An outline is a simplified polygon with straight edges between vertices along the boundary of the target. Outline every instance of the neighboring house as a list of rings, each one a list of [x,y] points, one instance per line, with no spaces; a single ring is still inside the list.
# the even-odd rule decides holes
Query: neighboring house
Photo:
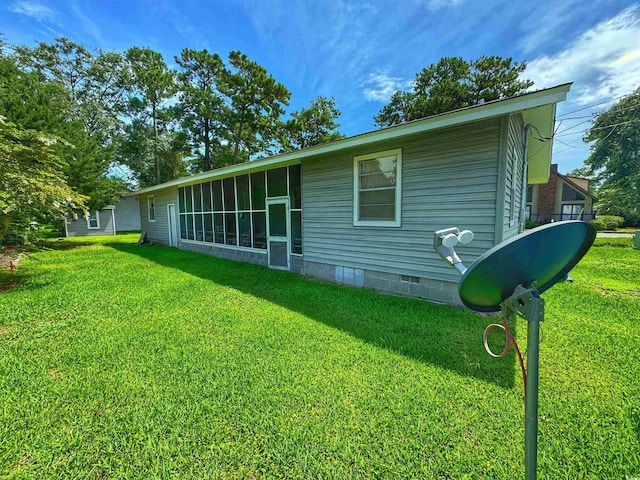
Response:
[[[551,143],[525,137],[527,123],[535,125],[543,137],[552,135],[556,103],[565,100],[570,84],[565,85],[479,105],[293,152],[205,172],[139,190],[142,231],[152,241],[202,253],[286,270],[344,284],[452,304],[460,304],[457,294],[458,273],[445,265],[433,249],[434,231],[454,226],[475,231],[474,242],[457,248],[466,265],[493,246],[524,230],[526,181],[544,183],[549,177]],[[529,168],[524,173],[526,156]]]
[[[589,180],[560,174],[557,170],[557,164],[552,164],[548,183],[529,185],[527,191],[526,218],[541,224],[553,221],[572,220],[578,220],[591,221],[595,216],[593,210],[593,203],[597,200],[594,195],[589,192]]]
[[[114,235],[119,231],[140,231],[140,208],[138,196],[125,196],[115,205],[110,205],[99,211],[90,212],[86,218],[81,216],[71,217],[67,217],[65,223],[65,235],[68,237],[83,236]]]

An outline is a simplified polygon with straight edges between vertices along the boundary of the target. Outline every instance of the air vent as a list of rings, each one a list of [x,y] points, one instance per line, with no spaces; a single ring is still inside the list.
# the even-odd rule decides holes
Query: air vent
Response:
[[[418,277],[405,275],[401,275],[400,278],[401,281],[403,281],[411,283],[416,283],[416,284],[420,283],[420,278]]]

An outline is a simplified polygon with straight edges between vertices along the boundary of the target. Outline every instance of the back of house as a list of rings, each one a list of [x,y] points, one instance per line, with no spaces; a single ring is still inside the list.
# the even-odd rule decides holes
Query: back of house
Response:
[[[445,266],[433,250],[433,231],[453,226],[475,231],[475,241],[457,250],[468,264],[496,244],[524,230],[527,183],[548,182],[552,145],[539,139],[552,136],[556,104],[565,99],[569,89],[568,84],[507,99],[491,102],[301,150],[206,172],[139,190],[142,231],[155,242],[221,257],[291,271],[338,283],[458,305],[457,272]],[[536,138],[526,135],[532,124],[541,132]]]

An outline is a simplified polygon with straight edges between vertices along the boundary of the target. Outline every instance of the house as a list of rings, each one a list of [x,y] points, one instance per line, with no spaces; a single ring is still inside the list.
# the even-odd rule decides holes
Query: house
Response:
[[[543,184],[529,185],[527,191],[526,218],[539,224],[548,223],[552,221],[573,220],[591,221],[595,216],[593,209],[593,204],[596,200],[595,196],[589,192],[590,180],[561,174],[557,170],[557,164],[551,164],[549,181]]]
[[[142,231],[154,242],[216,256],[290,271],[338,283],[451,304],[461,303],[457,295],[458,273],[445,265],[433,250],[433,231],[454,226],[475,231],[475,240],[457,251],[468,264],[487,250],[524,229],[526,183],[546,183],[549,177],[551,143],[527,135],[526,125],[534,124],[543,138],[552,136],[556,104],[566,99],[570,83],[524,95],[478,105],[296,151],[205,172],[139,190]]]
[[[137,195],[129,195],[121,198],[117,204],[107,206],[99,211],[89,212],[88,217],[67,217],[65,220],[65,233],[66,237],[85,236],[108,235],[114,235],[119,231],[140,231],[140,204]]]

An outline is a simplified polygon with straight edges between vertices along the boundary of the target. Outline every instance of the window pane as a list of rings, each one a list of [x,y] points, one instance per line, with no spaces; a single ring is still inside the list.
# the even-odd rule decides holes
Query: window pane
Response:
[[[291,208],[296,209],[301,208],[301,166],[299,165],[289,166],[289,182],[290,184],[289,191],[291,202]]]
[[[195,217],[195,240],[199,241],[203,241],[204,235],[203,218],[202,214],[196,214]]]
[[[235,211],[235,196],[234,179],[232,176],[231,178],[227,178],[223,180],[224,204],[224,211]]]
[[[562,201],[580,200],[584,200],[584,195],[575,190],[565,183],[563,183],[562,194]]]
[[[203,206],[203,211],[207,212],[211,212],[212,210],[211,184],[210,182],[205,182],[207,183],[202,184]]]
[[[286,196],[287,194],[287,167],[267,171],[267,188],[269,197]]]
[[[266,212],[253,212],[253,226],[254,248],[267,249],[266,238]]]
[[[202,210],[202,195],[201,184],[197,184],[199,185],[193,185],[194,208],[195,213],[196,212],[201,212]]]
[[[212,182],[213,194],[214,207],[214,211],[223,211],[222,192],[222,186],[220,180],[215,180],[217,181]]]
[[[180,215],[180,236],[183,240],[188,238],[187,231],[186,216],[184,215]]]
[[[529,185],[527,188],[526,201],[528,202],[532,202],[532,196],[533,186]]]
[[[265,182],[265,172],[263,171],[261,172],[256,172],[251,174],[251,189],[252,205],[252,209],[257,210],[265,210],[265,199],[266,195]]]
[[[214,214],[214,219],[215,239],[215,243],[224,244],[224,229],[223,214],[219,213]]]
[[[269,236],[287,236],[286,221],[286,205],[282,204],[274,204],[268,206],[269,218]]]
[[[360,189],[395,186],[396,180],[396,156],[382,157],[377,159],[367,160],[359,162],[360,184]]]
[[[242,175],[237,177],[236,178],[237,202],[238,210],[250,210],[249,187],[249,175]]]
[[[251,236],[251,216],[249,212],[239,212],[238,215],[239,244],[239,246],[248,247],[252,247]]]
[[[382,190],[363,191],[359,193],[360,200],[360,206],[395,206],[395,189],[384,189]]]
[[[186,203],[185,208],[185,212],[191,212],[193,211],[192,204],[192,188],[192,186],[185,187],[185,201]]]
[[[301,211],[292,211],[291,214],[291,253],[302,254],[302,234],[301,215]]]
[[[360,211],[360,220],[382,220],[386,221],[395,219],[395,206],[376,206],[372,207],[368,206],[361,206]]]
[[[187,237],[189,240],[193,240],[194,238],[193,218],[193,214],[189,214],[191,215],[186,215],[187,233]]]
[[[185,213],[185,198],[184,200],[185,191],[184,187],[180,187],[178,191],[179,208],[179,212],[183,213],[184,211]]]
[[[204,230],[205,234],[204,241],[207,242],[213,242],[213,221],[212,214],[205,214],[204,217]]]
[[[236,230],[236,218],[235,213],[225,213],[225,243],[228,245],[237,245]]]

